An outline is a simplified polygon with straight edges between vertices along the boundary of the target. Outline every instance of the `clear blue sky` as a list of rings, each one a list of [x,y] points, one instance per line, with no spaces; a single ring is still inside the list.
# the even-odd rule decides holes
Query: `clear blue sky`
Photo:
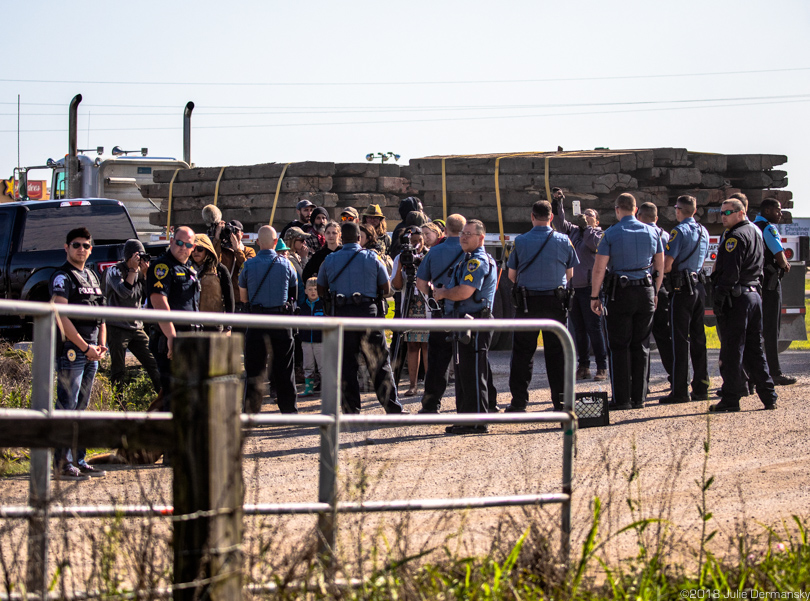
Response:
[[[2,0],[4,32],[0,57],[0,177],[9,177],[17,161],[17,94],[22,100],[20,163],[39,164],[67,153],[67,107],[72,97],[81,92],[79,147],[148,147],[155,156],[182,156],[182,109],[188,100],[194,101],[192,160],[202,166],[311,160],[362,161],[368,152],[393,151],[407,159],[424,155],[611,147],[624,148],[674,146],[709,152],[785,154],[797,216],[810,216],[810,40],[810,3],[805,0],[665,2],[438,2],[154,2],[27,2]]]

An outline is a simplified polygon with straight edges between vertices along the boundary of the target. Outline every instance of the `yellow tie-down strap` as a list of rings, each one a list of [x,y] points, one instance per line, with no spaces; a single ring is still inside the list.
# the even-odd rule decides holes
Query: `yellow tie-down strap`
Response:
[[[168,210],[167,214],[166,235],[168,239],[170,237],[171,227],[172,202],[173,196],[173,186],[175,179],[177,175],[181,169],[177,168],[175,171],[170,181],[168,197]]]
[[[219,192],[220,184],[222,177],[226,168],[224,165],[220,170],[216,183],[215,190],[213,205],[217,206]]]
[[[288,163],[284,165],[284,166],[278,180],[277,187],[274,198],[269,225],[272,227],[276,210],[277,204],[278,199],[284,176],[288,167],[292,163]]]

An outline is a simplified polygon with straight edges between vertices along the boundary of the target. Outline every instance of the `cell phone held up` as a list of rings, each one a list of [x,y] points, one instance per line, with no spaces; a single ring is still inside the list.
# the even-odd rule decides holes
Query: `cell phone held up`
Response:
[[[581,215],[581,203],[579,200],[576,200],[572,201],[572,212],[573,216],[577,216]]]

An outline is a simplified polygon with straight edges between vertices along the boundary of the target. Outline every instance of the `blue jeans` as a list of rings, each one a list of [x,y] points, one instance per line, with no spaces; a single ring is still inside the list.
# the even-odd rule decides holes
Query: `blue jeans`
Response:
[[[73,343],[66,341],[62,352],[57,358],[56,366],[57,372],[57,396],[55,410],[85,410],[88,405],[95,376],[98,369],[98,361],[89,361],[86,357]],[[86,448],[56,448],[54,452],[54,464],[57,468],[69,465],[85,465]]]

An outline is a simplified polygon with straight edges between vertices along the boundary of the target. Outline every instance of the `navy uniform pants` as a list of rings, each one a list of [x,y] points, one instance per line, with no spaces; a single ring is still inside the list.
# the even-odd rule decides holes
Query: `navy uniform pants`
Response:
[[[529,398],[529,387],[533,373],[534,356],[537,349],[539,330],[533,331],[514,331],[513,336],[513,345],[510,366],[509,386],[512,397],[511,406],[517,409],[526,409]],[[544,355],[552,402],[555,410],[563,410],[562,396],[564,384],[564,360],[562,343],[556,334],[543,331]],[[554,295],[531,297],[527,298],[528,314],[518,307],[516,318],[534,319],[541,318],[556,320],[565,326],[567,312],[563,308],[559,300]]]
[[[297,395],[294,376],[294,341],[291,329],[270,329],[248,328],[245,334],[245,342],[244,361],[247,380],[245,390],[245,410],[254,413],[260,412],[266,391],[266,372],[269,353],[271,369],[271,379],[276,389],[280,413],[297,413]]]
[[[781,283],[779,283],[775,290],[762,290],[762,317],[763,325],[764,347],[769,373],[773,378],[782,374],[779,358],[778,344],[781,321],[782,295]]]
[[[358,354],[363,354],[371,376],[377,398],[387,413],[401,413],[403,409],[397,398],[397,391],[391,368],[389,350],[382,330],[344,331],[342,371],[341,375],[342,409],[344,413],[360,413],[361,407],[360,388],[358,378]],[[377,317],[377,306],[373,303],[364,303],[357,305],[349,304],[335,308],[336,315],[346,317]]]
[[[488,352],[492,337],[492,332],[471,332],[470,342],[466,344],[458,342],[458,361],[454,364],[457,413],[487,413],[490,408],[490,400],[489,383],[492,379],[491,370],[488,359]]]
[[[674,357],[673,342],[671,331],[670,305],[671,299],[670,294],[662,287],[658,295],[658,303],[654,313],[652,327],[652,335],[658,349],[661,361],[671,383]]]
[[[617,285],[615,291],[613,300],[608,299],[606,304],[607,314],[605,318],[608,337],[608,345],[611,358],[611,380],[613,391],[613,400],[618,405],[630,404],[634,407],[642,407],[647,395],[647,379],[649,364],[649,341],[654,313],[654,288],[650,286],[630,286],[623,288]]]
[[[607,369],[607,351],[600,318],[591,310],[590,301],[591,287],[582,287],[575,289],[572,309],[569,314],[569,319],[573,326],[573,332],[578,361],[578,368],[589,368],[590,362],[589,343],[593,350],[597,369]]]
[[[720,361],[720,373],[723,379],[721,392],[723,405],[739,406],[739,399],[747,394],[746,375],[754,384],[760,400],[766,405],[773,404],[777,398],[773,381],[768,372],[762,346],[762,299],[757,291],[745,291],[738,297],[732,298],[732,306],[721,316],[717,317],[721,338]]]
[[[708,374],[706,342],[704,324],[705,302],[705,290],[702,284],[698,283],[694,294],[689,295],[684,292],[673,292],[670,303],[670,318],[673,355],[672,372],[672,384],[673,396],[677,398],[689,398],[688,382],[690,357],[694,374],[691,383],[692,392],[701,396],[707,394],[710,382]]]
[[[448,386],[448,369],[453,359],[452,333],[432,331],[429,336],[428,345],[428,354],[429,360],[424,383],[425,391],[421,402],[424,410],[433,412],[440,410],[441,406],[441,400]],[[487,356],[487,385],[488,407],[490,412],[497,412],[497,390],[494,385],[492,371]]]

